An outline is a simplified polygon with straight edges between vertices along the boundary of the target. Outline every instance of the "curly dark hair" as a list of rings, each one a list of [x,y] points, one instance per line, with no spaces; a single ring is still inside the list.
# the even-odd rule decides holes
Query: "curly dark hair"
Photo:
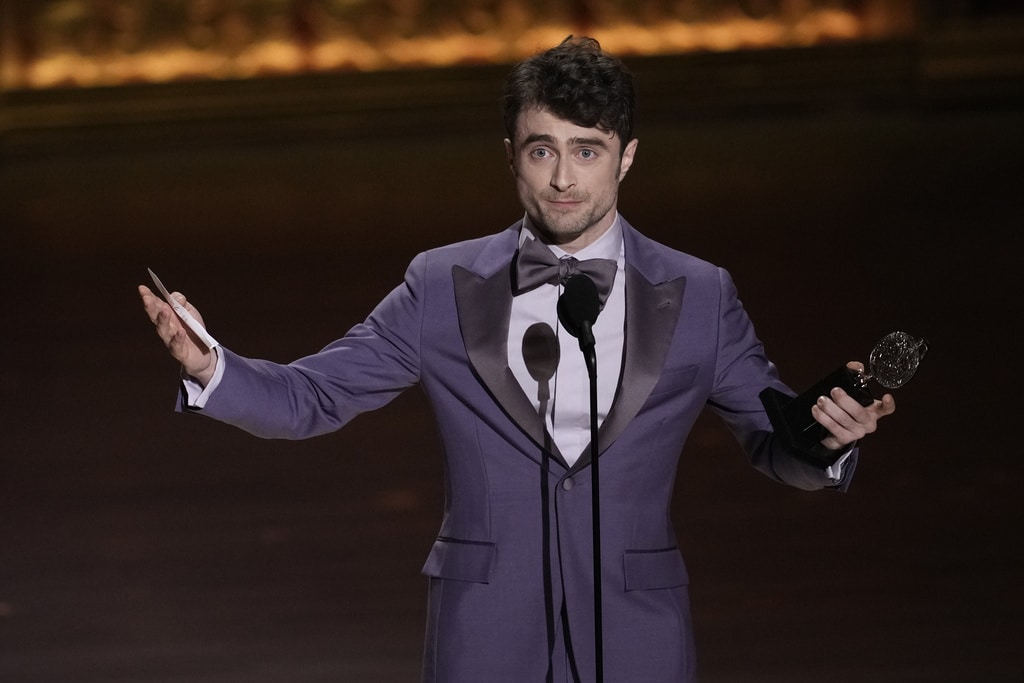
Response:
[[[605,53],[596,39],[570,35],[558,45],[517,64],[507,76],[503,98],[504,125],[509,139],[513,141],[519,114],[525,109],[540,107],[563,119],[583,127],[595,127],[607,133],[617,133],[623,148],[632,137],[635,97],[632,75],[619,59]]]

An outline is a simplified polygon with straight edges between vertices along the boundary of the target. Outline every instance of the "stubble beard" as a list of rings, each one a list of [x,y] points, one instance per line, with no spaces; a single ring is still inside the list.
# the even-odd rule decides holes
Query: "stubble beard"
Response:
[[[561,211],[545,206],[546,199],[542,197],[531,202],[533,208],[530,217],[538,230],[542,232],[547,241],[554,244],[563,244],[572,242],[592,229],[611,211],[615,204],[616,197],[614,194],[601,203],[588,204],[589,196],[574,198],[584,202],[577,210]]]

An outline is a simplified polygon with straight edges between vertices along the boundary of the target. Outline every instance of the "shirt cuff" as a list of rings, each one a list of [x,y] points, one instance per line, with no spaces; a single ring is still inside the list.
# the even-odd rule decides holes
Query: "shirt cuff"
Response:
[[[212,351],[216,358],[215,372],[205,387],[193,377],[183,373],[181,379],[185,396],[185,403],[187,408],[197,410],[204,408],[208,400],[219,384],[224,374],[224,359],[216,346]]]
[[[843,455],[825,470],[827,476],[835,483],[841,482],[843,475],[843,466],[850,457],[853,451],[852,445]]]

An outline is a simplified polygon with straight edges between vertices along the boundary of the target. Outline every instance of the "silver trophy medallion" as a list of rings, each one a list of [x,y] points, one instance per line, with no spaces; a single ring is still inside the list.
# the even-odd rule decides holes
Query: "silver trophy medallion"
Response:
[[[870,353],[867,373],[862,376],[865,382],[872,379],[887,389],[895,389],[903,386],[913,377],[928,349],[927,342],[902,331],[894,331],[882,338]]]

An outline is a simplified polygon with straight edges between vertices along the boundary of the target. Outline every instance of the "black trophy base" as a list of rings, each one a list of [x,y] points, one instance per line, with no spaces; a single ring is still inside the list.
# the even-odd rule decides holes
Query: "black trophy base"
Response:
[[[770,387],[763,390],[759,395],[777,435],[784,445],[805,461],[823,468],[833,465],[843,453],[839,450],[828,449],[820,442],[829,435],[826,429],[813,419],[811,408],[820,396],[828,395],[833,388],[839,387],[864,406],[870,405],[874,399],[861,380],[860,373],[843,366],[828,375],[800,395],[791,397]]]

